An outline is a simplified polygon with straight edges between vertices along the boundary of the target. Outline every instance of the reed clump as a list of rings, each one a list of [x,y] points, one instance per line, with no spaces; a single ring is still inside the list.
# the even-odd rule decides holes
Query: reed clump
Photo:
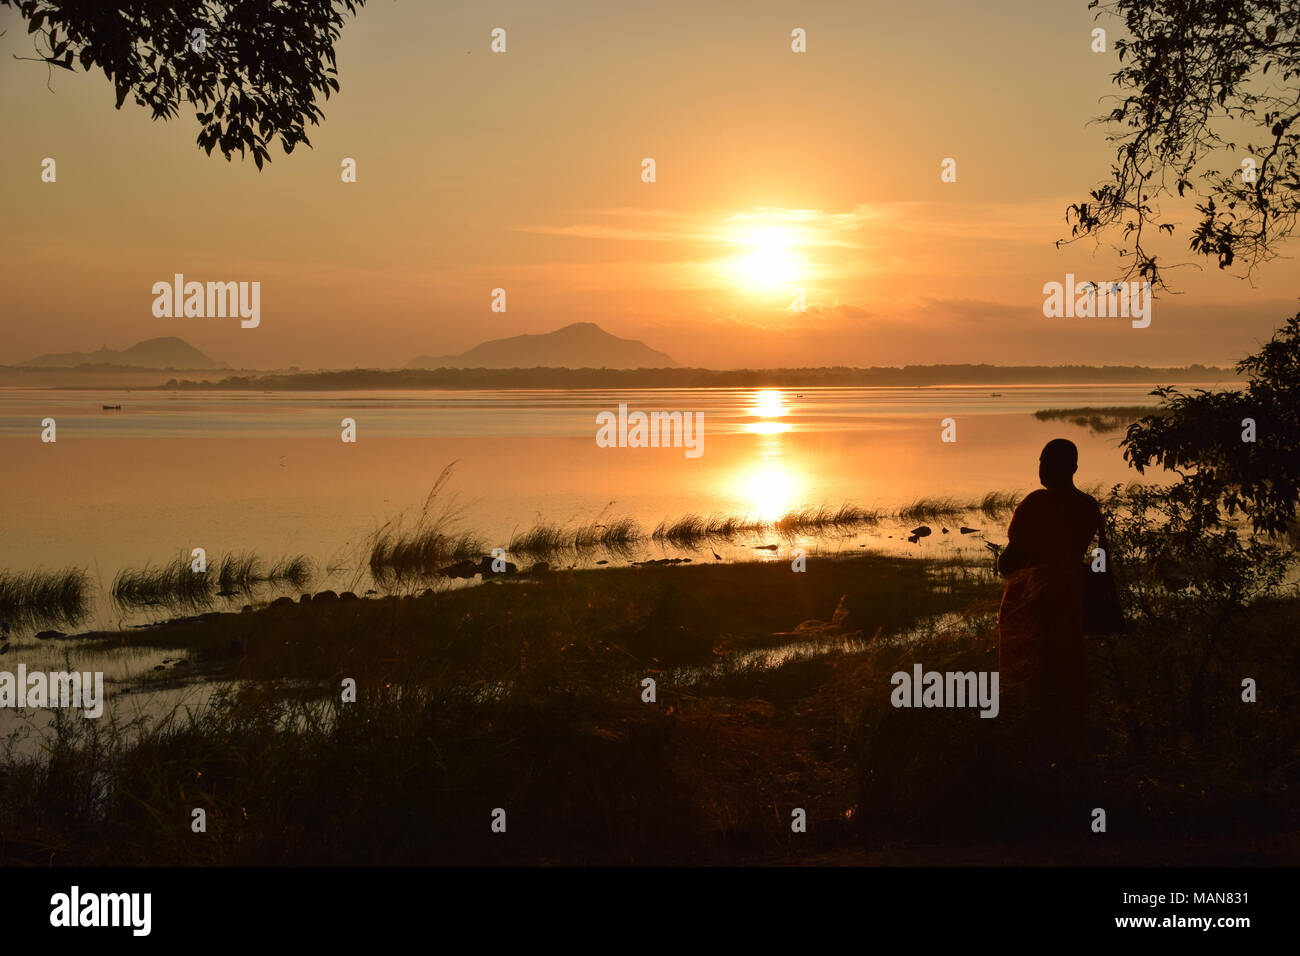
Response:
[[[56,571],[37,570],[25,573],[0,572],[0,622],[9,627],[37,626],[46,623],[75,624],[86,616],[89,591],[89,579],[84,569],[70,568]]]
[[[979,503],[978,508],[987,518],[996,519],[1014,512],[1019,502],[1021,497],[1017,492],[995,491],[986,494]]]
[[[181,556],[161,567],[125,568],[118,572],[111,589],[111,597],[122,608],[149,606],[200,606],[211,602],[216,585],[215,576],[193,570],[191,559]]]
[[[567,549],[570,541],[575,539],[570,537],[561,526],[547,522],[542,522],[523,532],[515,534],[511,539],[507,551],[536,557],[556,553]]]
[[[217,569],[217,583],[222,591],[249,591],[257,584],[266,579],[262,572],[262,563],[260,558],[252,552],[240,552],[223,556]]]
[[[454,467],[454,462],[443,469],[409,529],[403,528],[404,515],[388,522],[370,538],[368,565],[373,579],[382,586],[398,585],[431,577],[446,565],[482,555],[487,548],[483,539],[474,533],[460,528],[461,517],[453,501],[442,494]]]
[[[1086,427],[1097,433],[1108,433],[1124,428],[1141,418],[1149,416],[1161,417],[1168,414],[1168,409],[1156,406],[1083,406],[1085,407],[1039,409],[1032,414],[1041,421],[1063,420],[1079,427]]]
[[[307,589],[310,585],[315,576],[315,565],[307,555],[284,556],[272,564],[266,578],[271,582],[287,584],[299,589]]]
[[[309,587],[315,575],[315,565],[307,555],[286,555],[273,562],[268,571],[259,556],[249,551],[226,555],[203,570],[196,570],[193,559],[183,554],[160,567],[124,568],[116,575],[110,591],[112,599],[122,610],[153,605],[174,608],[201,607],[211,603],[215,595],[252,592],[262,584],[279,584],[301,589]]]
[[[950,497],[921,497],[897,511],[897,518],[906,521],[923,521],[957,517],[979,507],[975,504],[962,502]]]

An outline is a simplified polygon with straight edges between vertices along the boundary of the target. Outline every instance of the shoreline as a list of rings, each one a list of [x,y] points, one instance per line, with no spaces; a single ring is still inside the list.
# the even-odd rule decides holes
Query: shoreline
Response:
[[[397,597],[284,603],[131,632],[90,632],[106,646],[186,650],[190,668],[230,687],[187,719],[160,718],[131,735],[110,702],[102,721],[64,721],[51,745],[66,776],[49,778],[41,762],[8,757],[0,771],[0,863],[331,864],[362,860],[400,864],[955,864],[989,862],[1181,865],[1201,851],[1215,859],[1278,863],[1299,827],[1293,802],[1261,784],[1279,759],[1274,747],[1240,749],[1237,735],[1274,729],[1296,695],[1285,683],[1300,654],[1288,636],[1300,598],[1260,605],[1240,640],[1263,686],[1275,687],[1278,700],[1258,716],[1221,701],[1197,737],[1198,761],[1187,761],[1184,727],[1144,719],[1152,755],[1129,771],[1134,743],[1122,729],[1125,700],[1105,677],[1109,653],[1128,661],[1134,642],[1092,647],[1098,681],[1089,799],[1124,822],[1114,844],[1102,842],[1049,800],[1006,812],[1043,783],[1006,755],[1016,725],[967,710],[892,710],[890,673],[913,669],[979,671],[997,668],[996,617],[1002,582],[989,573],[929,559],[858,555],[810,560],[802,574],[785,564],[689,565],[550,572],[535,580]],[[509,807],[512,841],[489,840],[484,808]],[[189,840],[188,817],[193,806],[204,806],[212,839]],[[804,808],[812,825],[803,836],[789,833],[790,807]],[[69,784],[67,773],[114,782],[110,791]],[[1248,804],[1253,810],[1225,831],[1225,810]],[[181,674],[164,668],[153,678],[162,689]],[[782,654],[791,643],[817,653]]]

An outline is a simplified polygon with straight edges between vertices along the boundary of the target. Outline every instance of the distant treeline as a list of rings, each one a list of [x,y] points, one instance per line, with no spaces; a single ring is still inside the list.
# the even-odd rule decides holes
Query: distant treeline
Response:
[[[1112,366],[1003,366],[983,364],[857,368],[841,367],[717,370],[698,368],[630,369],[540,367],[528,369],[365,369],[230,376],[215,382],[170,379],[161,389],[293,390],[544,388],[623,388],[893,386],[1045,384],[1064,383],[1147,383],[1214,382],[1236,379],[1234,370],[1200,365],[1181,367]]]

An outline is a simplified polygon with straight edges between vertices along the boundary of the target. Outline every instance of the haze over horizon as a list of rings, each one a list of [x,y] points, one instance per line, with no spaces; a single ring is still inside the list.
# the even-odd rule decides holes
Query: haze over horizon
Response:
[[[135,343],[126,349],[101,348],[44,354],[0,367],[11,374],[19,369],[31,373],[43,368],[58,373],[65,385],[69,373],[90,365],[95,374],[111,369],[211,371],[220,377],[238,372],[332,372],[337,371],[486,370],[505,371],[547,368],[559,371],[607,370],[728,371],[761,371],[763,367],[753,366],[709,370],[702,366],[686,367],[667,354],[653,350],[640,341],[613,337],[593,323],[581,322],[546,333],[487,340],[456,356],[419,356],[399,367],[319,366],[237,367],[200,351],[178,336],[157,337]],[[868,366],[802,366],[806,368],[878,370],[980,368],[990,363],[909,363],[905,365]],[[1052,365],[1020,365],[998,364],[990,367],[1019,371],[1036,368],[1110,368],[1150,368],[1154,366],[1114,364],[1098,365],[1065,362]],[[768,366],[775,370],[792,370],[801,366]],[[1171,368],[1198,368],[1200,362]]]
[[[312,144],[257,171],[251,160],[227,163],[196,148],[192,114],[159,123],[130,101],[116,112],[108,80],[13,59],[31,54],[31,40],[11,9],[0,12],[0,107],[8,118],[0,212],[13,224],[0,268],[9,316],[0,364],[174,335],[235,368],[399,368],[418,355],[456,355],[484,341],[587,322],[671,355],[681,365],[710,368],[935,364],[1229,365],[1258,346],[1295,308],[1296,263],[1280,258],[1246,282],[1201,261],[1168,274],[1178,294],[1157,297],[1150,328],[1133,329],[1125,319],[1044,319],[1042,284],[1072,275],[1105,283],[1123,268],[1111,249],[1053,244],[1068,232],[1063,212],[1106,176],[1112,151],[1094,117],[1107,110],[1116,55],[1089,52],[1093,16],[1082,3],[1051,8],[1016,0],[996,12],[948,1],[923,10],[860,10],[839,2],[663,5],[616,9],[577,0],[540,9],[513,1],[482,9],[374,3],[345,25],[339,47],[340,93],[324,103]],[[229,319],[154,317],[151,286],[178,273],[197,281],[260,281],[262,322],[254,329]],[[1172,262],[1193,262],[1182,235],[1162,254]],[[489,53],[489,32],[507,28],[508,53]],[[808,53],[790,52],[791,28],[807,30]],[[339,181],[342,158],[356,158],[357,183]],[[57,183],[40,182],[42,158],[58,161]],[[940,160],[957,160],[957,182],[940,182]],[[508,291],[507,312],[491,312],[492,289]],[[641,182],[642,158],[656,159],[657,182]],[[792,289],[805,290],[807,312],[791,312]]]

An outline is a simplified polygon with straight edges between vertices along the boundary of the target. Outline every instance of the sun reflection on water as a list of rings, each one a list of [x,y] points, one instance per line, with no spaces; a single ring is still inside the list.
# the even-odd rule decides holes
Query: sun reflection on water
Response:
[[[757,459],[737,472],[732,487],[747,513],[763,521],[773,521],[799,505],[799,499],[806,489],[803,475],[786,461],[780,435],[791,430],[791,424],[772,420],[788,415],[789,411],[782,392],[776,389],[764,389],[757,391],[747,412],[761,421],[744,423],[744,431],[760,436]]]
[[[736,488],[746,505],[748,513],[764,521],[774,521],[795,507],[802,483],[799,475],[782,463],[764,463],[742,472]]]
[[[747,410],[749,415],[763,420],[755,422],[746,422],[742,424],[742,430],[749,434],[770,435],[792,431],[792,424],[771,420],[788,415],[789,410],[785,403],[782,391],[774,389],[763,389],[755,394],[752,405]]]
[[[750,411],[753,416],[764,418],[774,418],[781,417],[787,414],[788,410],[784,403],[782,391],[774,389],[765,389],[757,392],[753,405]]]

